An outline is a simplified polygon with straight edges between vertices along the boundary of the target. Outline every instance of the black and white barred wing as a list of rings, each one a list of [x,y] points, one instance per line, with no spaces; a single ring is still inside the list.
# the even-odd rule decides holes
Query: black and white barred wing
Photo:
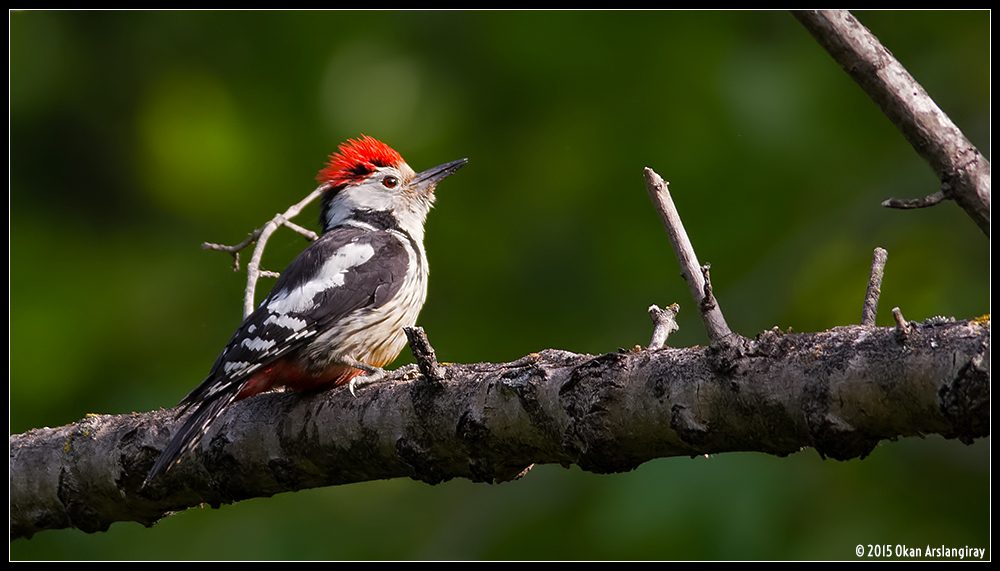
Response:
[[[402,242],[391,233],[344,226],[328,231],[299,255],[287,268],[263,302],[240,326],[216,361],[208,377],[181,401],[182,412],[190,408],[195,409],[160,457],[147,479],[177,460],[186,449],[194,446],[202,433],[226,406],[236,399],[244,383],[258,371],[285,356],[290,356],[349,314],[370,307],[379,307],[396,294],[402,285],[410,259]]]
[[[302,252],[289,266],[256,311],[243,322],[218,358],[206,381],[185,398],[182,404],[191,404],[214,392],[230,390],[258,370],[283,356],[294,352],[352,312],[369,307],[379,307],[400,289],[410,260],[400,240],[388,232],[376,232],[350,227],[339,227],[328,232]]]

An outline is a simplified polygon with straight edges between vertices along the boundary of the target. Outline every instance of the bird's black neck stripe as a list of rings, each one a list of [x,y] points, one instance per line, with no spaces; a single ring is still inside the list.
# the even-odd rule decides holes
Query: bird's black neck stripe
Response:
[[[417,242],[409,232],[400,226],[397,218],[389,212],[385,211],[376,211],[365,209],[354,209],[347,223],[355,223],[365,225],[377,231],[384,231],[393,233],[405,238],[417,256],[417,261],[420,266],[424,263],[420,254],[421,249]]]
[[[407,232],[400,227],[397,218],[387,211],[375,211],[364,209],[354,209],[349,219],[355,221],[368,225],[377,230],[386,231],[397,231],[406,234],[408,238],[412,239]]]

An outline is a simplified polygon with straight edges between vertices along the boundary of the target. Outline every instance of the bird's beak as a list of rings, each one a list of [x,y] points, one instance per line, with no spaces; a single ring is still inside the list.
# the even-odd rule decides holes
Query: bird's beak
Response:
[[[469,161],[463,158],[429,169],[417,174],[409,185],[420,194],[431,194],[440,181],[454,173]]]

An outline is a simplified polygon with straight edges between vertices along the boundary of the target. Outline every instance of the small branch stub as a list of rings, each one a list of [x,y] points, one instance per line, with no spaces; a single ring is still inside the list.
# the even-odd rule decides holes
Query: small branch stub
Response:
[[[427,337],[422,327],[403,327],[404,331],[408,339],[409,346],[414,357],[417,361],[418,368],[425,377],[433,381],[440,381],[444,375],[443,369],[436,359],[436,354]]]
[[[876,248],[874,251],[869,281],[863,306],[861,324],[867,326],[874,326],[876,323],[876,318],[881,286],[884,273],[884,269],[887,259],[887,251],[882,248]]]
[[[707,263],[701,266],[701,270],[704,282],[703,292],[704,290],[704,298],[702,301],[702,306],[705,311],[711,310],[717,306],[710,279],[710,272],[711,264]]]
[[[905,338],[910,332],[910,326],[903,316],[899,307],[893,307],[892,312],[896,325],[896,334],[901,338]]]
[[[657,305],[651,305],[648,309],[649,314],[654,323],[654,330],[648,348],[650,350],[657,350],[664,347],[668,337],[673,332],[678,330],[679,326],[676,321],[676,316],[679,311],[679,304],[675,303],[661,310]]]

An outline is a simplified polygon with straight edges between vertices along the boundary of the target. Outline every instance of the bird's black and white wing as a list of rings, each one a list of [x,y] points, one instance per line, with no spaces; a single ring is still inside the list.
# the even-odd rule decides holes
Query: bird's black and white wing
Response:
[[[160,470],[176,461],[184,451],[197,443],[197,438],[222,410],[236,399],[244,383],[264,367],[301,349],[334,324],[356,311],[380,307],[393,297],[402,286],[411,258],[407,245],[394,233],[342,225],[328,231],[301,253],[281,275],[271,292],[252,314],[242,323],[216,361],[207,378],[181,401],[181,413],[192,407],[193,412],[157,461],[146,480],[151,480]]]

